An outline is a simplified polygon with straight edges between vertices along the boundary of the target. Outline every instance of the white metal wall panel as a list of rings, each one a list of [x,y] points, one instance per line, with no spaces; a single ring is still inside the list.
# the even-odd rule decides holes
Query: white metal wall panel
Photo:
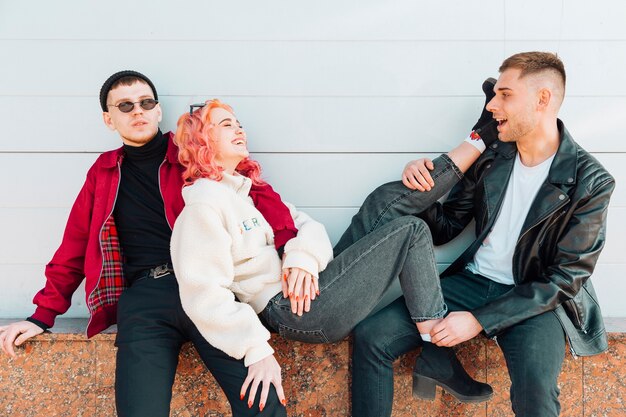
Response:
[[[42,288],[45,283],[45,278],[43,274],[43,269],[46,264],[8,264],[0,263],[0,288],[2,291],[0,306],[0,317],[5,318],[16,318],[23,319],[33,314],[35,306],[32,302],[34,295]],[[85,291],[83,282],[74,294],[72,298],[72,305],[64,317],[86,317],[88,314],[85,302]]]
[[[418,157],[435,158],[438,154],[425,153],[413,154],[337,154],[333,153],[287,154],[268,153],[251,155],[262,164],[264,178],[288,201],[299,206],[327,208],[332,207],[358,208],[370,191],[380,184],[398,179],[405,163]],[[5,197],[0,201],[0,208],[18,209],[23,208],[69,208],[83,183],[87,169],[95,159],[96,154],[66,154],[62,153],[48,154],[18,154],[0,154],[0,176]],[[622,156],[618,154],[596,154],[597,159],[609,170],[616,179],[617,186],[610,204],[611,208],[626,207],[626,165]],[[29,164],[33,166],[23,175],[14,174],[21,169]]]
[[[149,74],[159,89],[164,113],[163,130],[173,130],[177,119],[190,103],[217,96],[234,106],[249,134],[251,150],[264,167],[265,176],[281,194],[323,222],[335,242],[369,191],[382,182],[396,179],[407,160],[426,155],[431,157],[454,146],[467,133],[482,105],[480,82],[487,76],[495,76],[502,59],[515,52],[532,49],[557,51],[567,65],[568,89],[561,116],[577,141],[595,155],[618,180],[610,208],[607,244],[593,278],[606,316],[626,316],[620,296],[626,271],[622,239],[626,224],[626,146],[623,129],[626,106],[626,4],[617,0],[528,0],[483,0],[432,2],[367,0],[298,2],[284,0],[215,2],[111,1],[106,5],[82,0],[17,2],[0,0],[0,195],[0,292],[0,317],[24,317],[32,312],[31,298],[43,283],[43,268],[59,244],[70,206],[98,152],[120,146],[118,137],[103,126],[97,96],[102,81],[115,70],[133,68]],[[442,269],[466,243],[471,230],[460,240],[436,252]],[[78,290],[68,317],[86,316],[82,292]]]
[[[477,118],[484,102],[479,84],[471,96],[395,97],[264,97],[219,96],[220,99],[232,105],[248,133],[250,150],[254,152],[369,152],[443,152],[455,145],[465,136]],[[0,152],[101,152],[117,146],[120,137],[104,127],[97,96],[64,97],[46,96],[0,96],[0,115],[11,122],[4,126]],[[626,113],[626,96],[610,97],[583,97],[573,96],[566,99],[560,115],[577,142],[591,152],[626,152],[626,142],[623,137],[623,118]],[[203,101],[216,95],[171,96],[160,95],[164,118],[161,126],[164,131],[174,130],[179,116],[188,109],[189,104]],[[36,124],[27,108],[56,110],[39,112]]]
[[[626,3],[614,0],[598,0],[591,2],[587,0],[505,0],[505,38],[515,40],[556,40],[560,39],[569,40],[626,40],[626,35],[623,24],[626,17]]]
[[[44,0],[24,2],[1,0],[0,7],[0,39],[62,39],[75,40],[94,39],[123,40],[134,39],[157,40],[204,40],[221,41],[244,40],[266,41],[271,40],[325,40],[329,41],[356,40],[388,40],[392,41],[412,39],[441,40],[481,40],[504,36],[504,3],[498,0],[459,0],[443,2],[431,2],[408,0],[385,2],[373,0],[321,0],[313,2],[282,0],[252,1],[191,1],[183,3],[164,1],[143,1],[127,2],[119,0],[108,1],[106,7],[85,0],[64,0],[62,5]],[[488,20],[491,24],[471,24],[480,20]],[[112,10],[120,10],[114,17],[110,14]]]
[[[557,50],[568,66],[568,94],[575,96],[626,96],[626,73],[621,69],[626,57],[626,41],[508,41],[440,41],[348,41],[342,42],[308,41],[299,42],[277,41],[260,42],[246,41],[217,42],[205,41],[116,41],[0,40],[0,51],[11,58],[0,67],[0,91],[11,96],[51,95],[56,96],[93,95],[110,72],[126,68],[146,68],[163,94],[171,95],[315,96],[420,96],[473,95],[485,76],[497,75],[497,69],[503,58],[513,53],[526,50]],[[234,62],[227,65],[215,65],[215,61],[222,61],[225,57]],[[80,67],[84,72],[71,73],[71,82],[67,71]],[[50,62],[62,62],[63,66],[51,66]],[[171,76],[173,72],[185,75],[180,77]]]
[[[626,281],[624,278],[624,264],[623,263],[599,263],[594,271],[592,278],[593,284],[600,301],[602,312],[604,317],[626,317],[626,304],[623,300],[623,296],[626,292]]]
[[[305,41],[300,42],[278,41],[259,42],[251,41],[216,42],[212,41],[118,41],[0,40],[0,49],[3,53],[17,58],[3,63],[0,69],[0,90],[9,95],[49,95],[62,96],[93,95],[112,71],[128,68],[146,68],[161,93],[177,95],[203,95],[338,96],[394,96],[475,94],[486,74],[493,74],[501,60],[500,54],[485,59],[485,50],[500,48],[501,42],[442,41],[438,42],[412,41],[347,41],[343,42]],[[73,67],[84,70],[73,73],[71,83],[67,71]],[[464,77],[458,77],[459,68],[463,68]],[[62,61],[59,66],[49,64]],[[173,71],[183,76],[172,76]]]

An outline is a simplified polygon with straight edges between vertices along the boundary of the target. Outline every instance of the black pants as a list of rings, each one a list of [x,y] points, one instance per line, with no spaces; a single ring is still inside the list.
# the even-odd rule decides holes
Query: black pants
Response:
[[[175,275],[171,274],[157,279],[147,277],[137,281],[122,293],[118,306],[117,362],[115,387],[117,412],[119,417],[169,417],[172,389],[180,351],[183,344],[189,340],[193,343],[199,355],[227,396],[234,416],[286,416],[286,409],[280,404],[275,390],[272,385],[263,413],[259,413],[259,389],[253,407],[249,409],[247,405],[248,399],[240,400],[240,391],[248,371],[241,360],[234,359],[208,343],[182,309]]]

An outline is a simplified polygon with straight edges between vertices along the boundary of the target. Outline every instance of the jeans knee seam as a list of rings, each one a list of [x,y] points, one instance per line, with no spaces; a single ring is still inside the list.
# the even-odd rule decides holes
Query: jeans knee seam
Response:
[[[390,208],[400,201],[404,199],[412,194],[412,190],[408,190],[410,191],[404,193],[398,197],[390,201],[384,208],[376,219],[372,226],[368,232],[369,233],[370,233],[376,229]]]
[[[369,232],[375,230],[382,219],[389,210],[389,209],[400,201],[412,195],[417,192],[422,192],[418,190],[414,190],[406,189],[409,190],[396,198],[390,201],[383,209],[379,215],[373,223],[372,227],[370,228]],[[442,154],[440,157],[446,161],[446,164],[439,174],[434,177],[433,180],[438,178],[442,175],[450,170],[452,170],[459,179],[463,179],[464,175],[454,163],[446,154]]]

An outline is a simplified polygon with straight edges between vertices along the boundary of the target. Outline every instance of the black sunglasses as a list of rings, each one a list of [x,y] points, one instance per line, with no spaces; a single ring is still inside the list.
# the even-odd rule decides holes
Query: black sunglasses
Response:
[[[107,105],[107,107],[117,107],[121,112],[126,113],[130,112],[135,108],[135,104],[139,104],[142,109],[147,110],[153,110],[159,101],[151,98],[147,98],[137,102],[133,102],[127,101],[120,103],[116,105]]]
[[[207,104],[203,103],[199,103],[195,104],[191,104],[190,106],[190,110],[189,112],[191,116],[195,110],[193,109],[197,108],[201,108],[205,106]]]

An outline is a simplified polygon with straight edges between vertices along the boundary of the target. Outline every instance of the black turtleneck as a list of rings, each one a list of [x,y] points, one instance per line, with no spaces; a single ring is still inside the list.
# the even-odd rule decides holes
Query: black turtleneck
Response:
[[[139,271],[149,269],[170,262],[170,246],[171,230],[165,215],[164,203],[159,186],[159,169],[165,158],[168,145],[167,140],[159,130],[156,136],[148,143],[139,147],[124,145],[124,155],[121,166],[121,179],[117,198],[114,210],[114,216],[124,257],[124,272],[126,279],[132,282]]]

